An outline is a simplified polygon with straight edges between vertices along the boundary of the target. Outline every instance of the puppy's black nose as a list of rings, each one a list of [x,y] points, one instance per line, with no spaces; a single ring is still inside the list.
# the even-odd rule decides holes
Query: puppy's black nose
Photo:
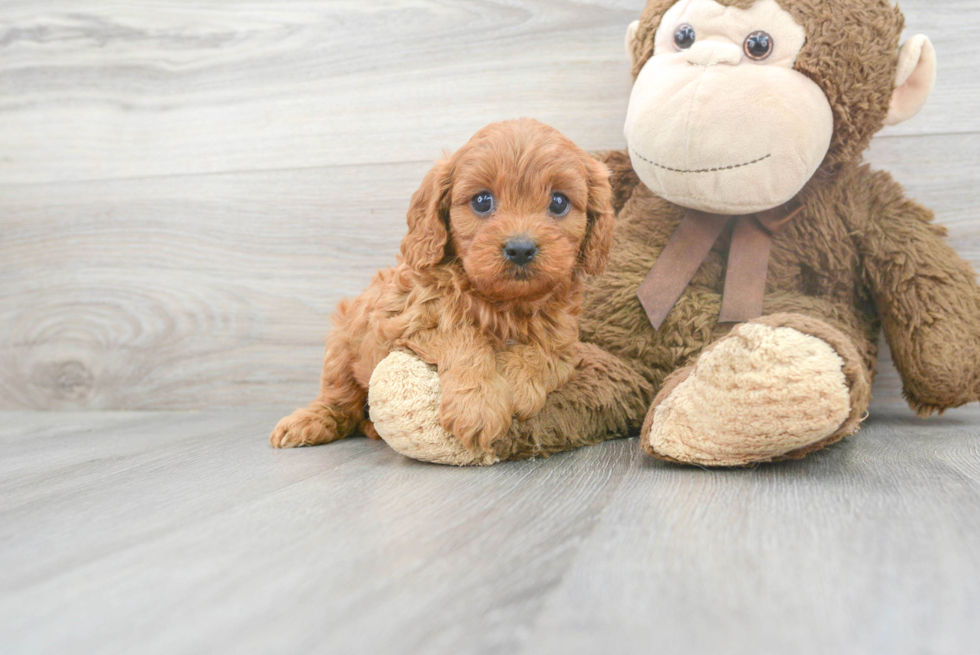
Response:
[[[506,258],[511,262],[517,265],[522,266],[526,265],[533,260],[538,252],[538,247],[533,241],[525,237],[519,237],[509,240],[504,246],[503,251]]]

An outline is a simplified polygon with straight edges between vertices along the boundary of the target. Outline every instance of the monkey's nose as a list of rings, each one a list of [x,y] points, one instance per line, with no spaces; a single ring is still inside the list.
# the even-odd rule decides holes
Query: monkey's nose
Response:
[[[736,65],[741,61],[742,50],[734,44],[708,40],[697,42],[684,52],[689,63],[701,66],[708,66],[722,64]]]
[[[503,252],[507,260],[519,266],[524,266],[533,260],[538,252],[537,244],[525,237],[520,237],[509,240],[503,247]]]

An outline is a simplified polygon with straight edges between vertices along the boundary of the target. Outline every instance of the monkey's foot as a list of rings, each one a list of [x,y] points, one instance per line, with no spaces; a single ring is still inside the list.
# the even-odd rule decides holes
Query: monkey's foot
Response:
[[[705,350],[694,365],[677,371],[666,379],[648,414],[640,437],[643,448],[650,454],[661,459],[706,466],[737,466],[802,456],[857,432],[870,399],[870,383],[856,349],[848,338],[822,321],[794,314],[773,315],[735,327],[731,333]]]
[[[371,420],[377,433],[395,450],[405,456],[422,461],[460,466],[478,466],[494,464],[499,460],[494,454],[479,449],[469,450],[454,436],[442,427],[439,414],[441,391],[438,373],[413,353],[399,350],[391,353],[376,367],[371,377],[368,398]]]

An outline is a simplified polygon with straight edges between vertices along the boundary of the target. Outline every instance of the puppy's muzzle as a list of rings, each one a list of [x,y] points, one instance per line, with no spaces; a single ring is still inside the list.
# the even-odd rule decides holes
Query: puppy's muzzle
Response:
[[[527,237],[519,237],[508,240],[503,247],[503,253],[505,258],[510,262],[518,266],[526,266],[533,260],[538,253],[539,249],[536,243]]]

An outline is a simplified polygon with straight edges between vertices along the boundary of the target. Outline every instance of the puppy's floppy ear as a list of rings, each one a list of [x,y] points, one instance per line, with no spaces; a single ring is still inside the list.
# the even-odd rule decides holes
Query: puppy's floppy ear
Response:
[[[414,269],[421,270],[432,267],[440,263],[445,256],[445,251],[448,239],[451,181],[450,164],[445,161],[439,161],[426,175],[421,186],[413,195],[407,216],[408,232],[401,244],[401,253],[405,262]]]
[[[602,273],[608,261],[614,238],[615,216],[612,200],[612,193],[609,179],[610,173],[607,166],[585,154],[585,163],[588,173],[588,181],[589,189],[587,214],[589,222],[586,240],[582,246],[581,263],[583,270],[590,275],[597,275]]]

